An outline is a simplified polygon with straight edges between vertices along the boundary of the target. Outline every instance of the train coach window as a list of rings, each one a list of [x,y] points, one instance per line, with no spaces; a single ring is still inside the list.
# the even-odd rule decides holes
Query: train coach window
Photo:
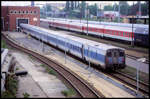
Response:
[[[113,56],[112,55],[111,52],[108,52],[107,55],[109,57]]]
[[[116,51],[115,53],[114,51],[114,57],[118,56],[117,55]]]
[[[124,56],[124,54],[125,53],[121,52],[120,51],[119,56]]]

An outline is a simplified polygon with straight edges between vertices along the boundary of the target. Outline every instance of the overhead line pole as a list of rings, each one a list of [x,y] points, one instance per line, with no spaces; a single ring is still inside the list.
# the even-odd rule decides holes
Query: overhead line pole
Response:
[[[134,29],[133,24],[134,26],[133,22],[133,18],[134,18],[132,14],[132,37],[131,46],[135,47],[134,46],[133,35],[133,27]],[[134,0],[133,2],[133,8],[134,6]]]
[[[87,4],[87,36],[88,34],[88,2]]]

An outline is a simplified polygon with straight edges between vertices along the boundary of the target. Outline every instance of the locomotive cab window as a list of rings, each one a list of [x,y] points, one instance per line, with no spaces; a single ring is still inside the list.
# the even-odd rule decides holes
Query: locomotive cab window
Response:
[[[112,56],[111,52],[107,52],[107,56],[109,57],[113,57]]]
[[[124,54],[125,53],[121,52],[120,51],[119,56],[124,56]]]
[[[114,57],[118,56],[117,55],[116,51],[115,53],[114,51]]]

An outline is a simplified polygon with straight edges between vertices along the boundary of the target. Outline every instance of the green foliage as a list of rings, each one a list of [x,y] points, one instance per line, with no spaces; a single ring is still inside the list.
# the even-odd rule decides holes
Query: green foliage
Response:
[[[63,95],[67,97],[72,96],[76,94],[74,90],[75,89],[69,88],[69,90],[65,90],[61,92]]]
[[[33,59],[33,56],[31,55],[28,56],[32,59]]]
[[[19,70],[18,66],[16,69],[17,70]]]
[[[46,65],[42,64],[39,66],[46,67],[44,66]]]
[[[85,13],[86,5],[85,1],[82,1],[81,6],[81,17],[84,18],[85,18]]]
[[[7,48],[6,42],[4,40],[0,40],[2,41],[1,44],[1,48]]]
[[[16,98],[10,91],[6,91],[1,94],[1,98]]]
[[[30,95],[29,94],[25,92],[26,93],[23,93],[24,98],[29,98]]]
[[[127,1],[122,1],[118,2],[120,3],[120,13],[123,15],[127,15],[128,13],[129,7],[129,3],[128,5]]]
[[[56,72],[52,69],[50,69],[48,73],[54,75],[56,75]]]
[[[17,87],[18,83],[17,79],[14,79],[16,78],[12,76],[8,76],[6,86],[6,91],[2,93],[2,98],[15,98],[16,97]]]
[[[113,6],[109,5],[108,6],[104,6],[104,11],[113,11]]]
[[[96,4],[94,5],[92,5],[88,6],[88,8],[90,12],[90,14],[95,15],[93,16],[97,16],[97,12],[98,8]]]

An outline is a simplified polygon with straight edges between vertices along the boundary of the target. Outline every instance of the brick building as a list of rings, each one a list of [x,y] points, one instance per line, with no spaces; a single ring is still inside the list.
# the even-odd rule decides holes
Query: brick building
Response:
[[[18,28],[20,24],[21,23],[25,23],[33,25],[39,26],[40,22],[40,9],[39,7],[23,6],[1,6],[1,30],[10,31],[16,31]]]

